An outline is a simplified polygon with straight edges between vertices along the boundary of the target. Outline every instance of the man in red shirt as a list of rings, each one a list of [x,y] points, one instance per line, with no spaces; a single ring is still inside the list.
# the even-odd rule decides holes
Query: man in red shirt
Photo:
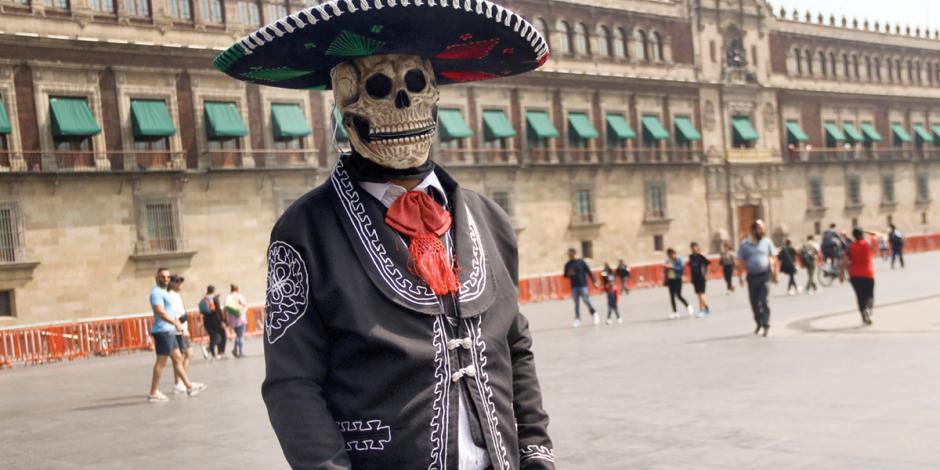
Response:
[[[845,260],[851,283],[856,294],[859,308],[863,321],[867,326],[872,324],[871,318],[873,305],[874,285],[874,275],[873,254],[871,246],[865,239],[865,232],[860,228],[856,227],[853,231],[854,240],[849,247]]]

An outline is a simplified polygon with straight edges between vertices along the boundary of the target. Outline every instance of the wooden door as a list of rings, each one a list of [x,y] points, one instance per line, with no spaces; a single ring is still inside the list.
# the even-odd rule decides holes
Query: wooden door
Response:
[[[750,236],[751,231],[751,226],[758,218],[758,207],[754,205],[747,205],[738,207],[738,242]]]

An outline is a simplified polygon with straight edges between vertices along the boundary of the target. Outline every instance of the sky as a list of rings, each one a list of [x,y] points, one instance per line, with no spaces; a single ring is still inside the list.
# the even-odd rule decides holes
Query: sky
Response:
[[[881,23],[888,22],[893,25],[900,22],[904,26],[909,25],[913,28],[917,26],[933,29],[940,29],[940,1],[934,0],[769,0],[775,12],[779,11],[781,6],[786,7],[788,13],[786,17],[791,18],[793,8],[797,8],[802,14],[808,9],[812,12],[814,19],[820,11],[827,19],[831,13],[840,19],[843,14],[850,20],[854,17],[858,18],[860,23],[866,18],[873,22],[877,20]]]

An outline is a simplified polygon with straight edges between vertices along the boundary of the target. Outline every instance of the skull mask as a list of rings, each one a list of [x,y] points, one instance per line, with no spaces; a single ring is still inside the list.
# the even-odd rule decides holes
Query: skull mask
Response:
[[[427,161],[432,139],[436,131],[436,106],[439,94],[430,62],[420,57],[396,54],[365,57],[338,65],[332,71],[332,83],[335,100],[342,114],[342,123],[349,136],[352,147],[364,157],[387,168],[404,169],[420,166]]]

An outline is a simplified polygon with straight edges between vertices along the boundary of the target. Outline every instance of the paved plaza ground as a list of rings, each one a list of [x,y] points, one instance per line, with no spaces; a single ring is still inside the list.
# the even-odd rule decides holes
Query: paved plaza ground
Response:
[[[784,296],[784,283],[772,289],[772,337],[765,339],[750,335],[753,326],[744,291],[726,297],[722,283],[709,283],[714,315],[704,319],[668,320],[668,297],[664,288],[634,292],[621,298],[624,325],[571,327],[571,301],[524,306],[532,325],[537,361],[559,469],[936,469],[940,467],[940,324],[937,303],[940,298],[940,252],[909,256],[907,269],[894,271],[878,261],[874,326],[863,329],[849,285],[837,285],[816,296]],[[153,356],[149,353],[0,371],[0,468],[7,470],[81,469],[287,469],[260,398],[263,364],[260,340],[249,340],[246,359],[212,363],[196,358],[190,375],[209,384],[207,392],[195,398],[176,397],[169,403],[152,405],[144,402]],[[171,380],[168,367],[163,389],[168,393]],[[685,285],[685,296],[692,299],[691,286]],[[592,299],[599,308],[604,299]]]

